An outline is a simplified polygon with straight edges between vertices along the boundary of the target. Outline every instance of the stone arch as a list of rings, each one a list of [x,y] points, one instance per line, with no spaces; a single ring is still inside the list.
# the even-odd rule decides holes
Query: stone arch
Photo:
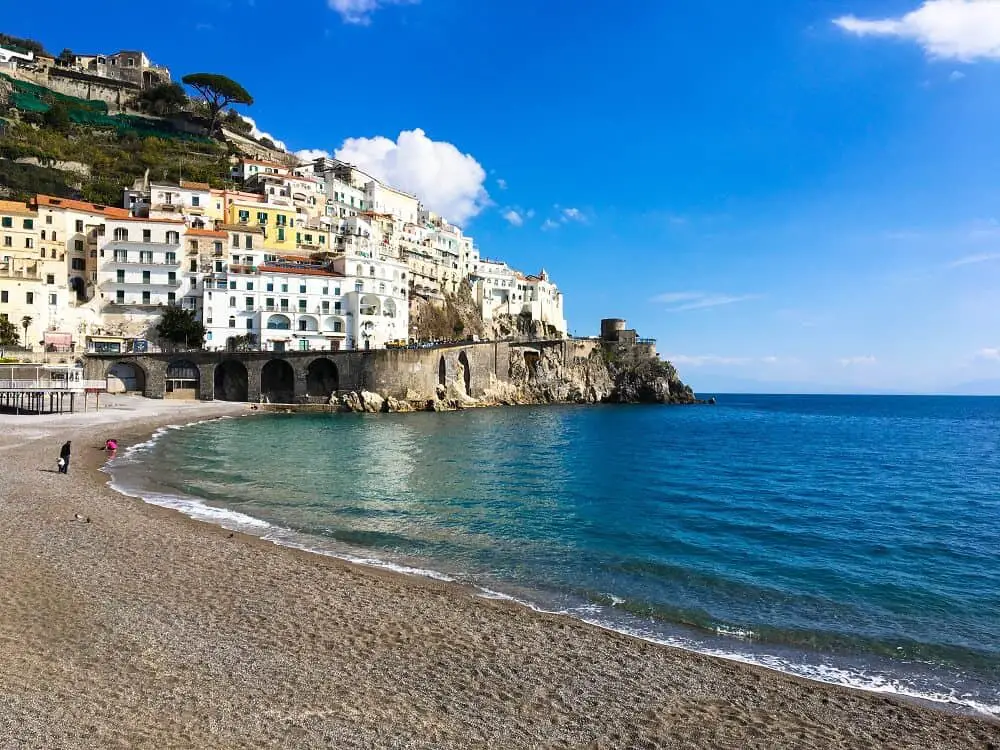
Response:
[[[472,375],[470,363],[466,352],[464,350],[460,352],[458,359],[463,368],[463,382],[466,395],[471,396],[471,375]]]
[[[439,357],[438,370],[438,385],[442,386],[446,386],[447,378],[447,367],[444,355]]]
[[[109,367],[106,376],[108,393],[145,392],[147,376],[145,371],[137,362],[116,362]]]
[[[261,396],[271,403],[294,403],[294,396],[295,372],[293,366],[287,361],[283,359],[271,359],[261,369]]]
[[[223,401],[246,402],[249,398],[249,376],[246,366],[237,360],[228,359],[215,366],[214,374],[214,385],[215,399]]]
[[[306,391],[308,396],[312,398],[320,398],[326,401],[339,389],[339,375],[337,367],[329,358],[319,358],[312,361],[307,368],[306,375]]]
[[[165,377],[165,389],[164,398],[171,399],[199,399],[201,373],[197,365],[188,360],[181,359],[172,361],[167,365]]]

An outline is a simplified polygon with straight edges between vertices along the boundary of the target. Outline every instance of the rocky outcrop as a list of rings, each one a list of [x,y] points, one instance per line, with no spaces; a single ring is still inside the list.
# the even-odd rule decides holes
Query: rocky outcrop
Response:
[[[569,403],[581,404],[630,403],[690,404],[697,402],[691,388],[682,382],[673,366],[641,348],[611,347],[582,343],[576,346],[511,345],[505,372],[491,373],[489,383],[474,399],[466,390],[466,372],[459,363],[443,383],[438,385],[429,399],[411,391],[401,400],[366,391],[345,394],[337,400],[343,410],[370,413],[420,410],[441,411],[488,406]]]

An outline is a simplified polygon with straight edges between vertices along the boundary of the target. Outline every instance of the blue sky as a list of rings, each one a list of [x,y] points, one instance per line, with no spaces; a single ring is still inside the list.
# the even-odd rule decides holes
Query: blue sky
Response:
[[[257,101],[246,113],[292,150],[313,149],[370,156],[385,173],[428,194],[429,203],[458,218],[486,254],[530,272],[545,267],[564,291],[571,330],[595,333],[601,316],[625,317],[670,357],[697,390],[944,392],[973,381],[971,389],[1000,392],[1000,96],[1000,0],[722,0],[698,3],[652,0],[615,5],[577,0],[395,0],[178,0],[150,26],[115,2],[92,0],[86,13],[49,14],[41,24],[30,4],[5,8],[3,31],[40,38],[55,53],[67,46],[82,53],[140,47],[175,73],[223,72],[245,84]]]

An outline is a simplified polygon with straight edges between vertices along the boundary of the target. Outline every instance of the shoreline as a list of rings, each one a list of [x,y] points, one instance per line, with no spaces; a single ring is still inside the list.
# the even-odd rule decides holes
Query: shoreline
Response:
[[[249,742],[254,745],[313,746],[335,739],[338,746],[579,746],[649,746],[860,747],[890,742],[899,747],[979,747],[1000,742],[1000,722],[894,696],[852,690],[634,638],[581,621],[475,595],[468,587],[351,563],[243,534],[120,494],[110,487],[99,446],[112,428],[125,450],[165,425],[251,411],[245,406],[206,404],[183,406],[161,403],[122,422],[114,413],[0,419],[1,477],[12,493],[0,508],[9,536],[0,564],[0,693],[13,698],[9,717],[0,717],[0,740],[36,746],[199,746]],[[71,433],[77,447],[68,478],[54,473],[54,457],[64,433]],[[71,521],[75,512],[91,518],[90,524]]]

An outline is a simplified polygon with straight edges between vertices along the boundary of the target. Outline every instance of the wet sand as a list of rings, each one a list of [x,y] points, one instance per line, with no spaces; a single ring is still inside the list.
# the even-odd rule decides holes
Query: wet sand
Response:
[[[226,404],[188,405],[120,398],[97,414],[0,419],[0,748],[316,748],[495,748],[576,747],[601,748],[1000,748],[1000,722],[964,716],[882,696],[809,682],[761,669],[643,642],[557,616],[541,615],[519,606],[477,598],[460,586],[406,577],[272,545],[124,497],[107,487],[102,447],[106,437],[119,437],[123,447],[144,440],[158,426],[246,410]],[[69,475],[55,473],[59,446],[72,437],[74,449]]]

